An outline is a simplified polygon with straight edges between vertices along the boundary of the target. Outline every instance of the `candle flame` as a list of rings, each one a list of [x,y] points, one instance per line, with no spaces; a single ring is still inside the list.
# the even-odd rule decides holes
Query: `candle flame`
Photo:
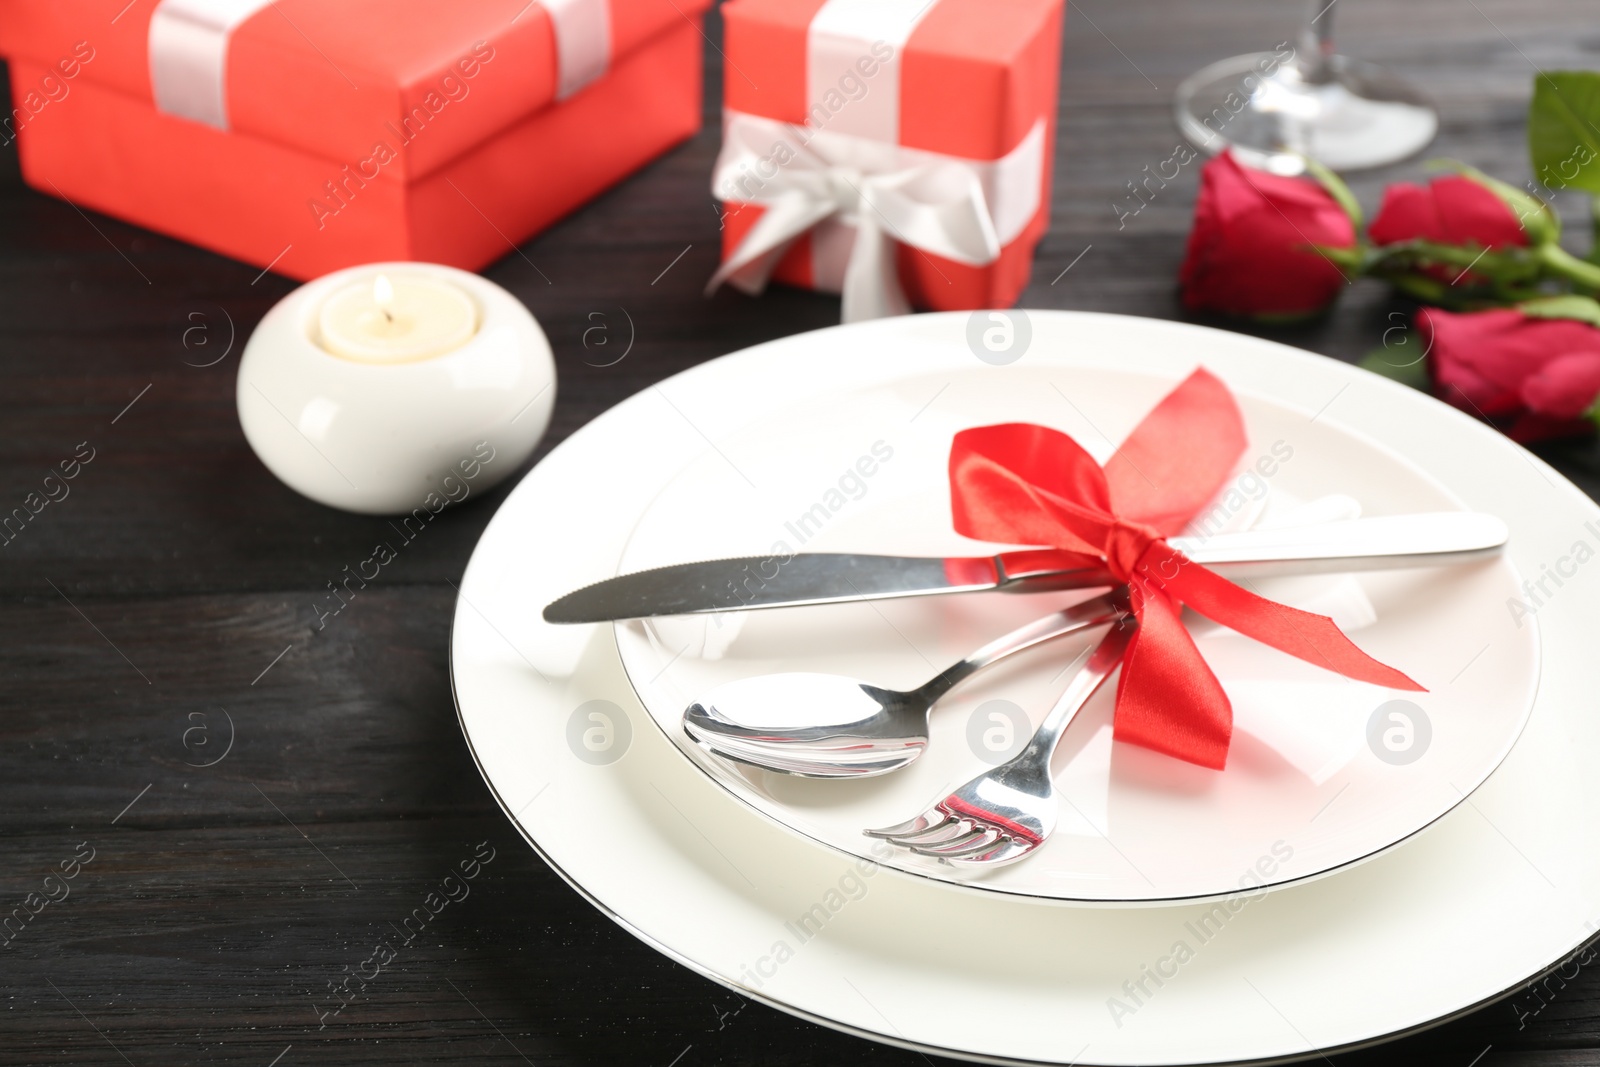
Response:
[[[376,304],[382,309],[386,311],[388,307],[394,300],[394,293],[392,284],[386,275],[380,274],[374,279],[373,290],[373,297]]]

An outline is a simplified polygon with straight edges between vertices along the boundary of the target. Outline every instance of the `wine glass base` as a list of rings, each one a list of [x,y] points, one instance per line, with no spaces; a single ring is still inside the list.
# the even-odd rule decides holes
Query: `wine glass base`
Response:
[[[1380,66],[1336,55],[1328,58],[1325,79],[1313,82],[1303,77],[1298,67],[1272,52],[1232,57],[1207,66],[1179,84],[1174,111],[1181,132],[1204,151],[1214,154],[1230,146],[1242,163],[1284,175],[1303,172],[1305,155],[1335,170],[1357,170],[1385,165],[1413,156],[1433,140],[1439,126],[1436,112],[1416,90]]]

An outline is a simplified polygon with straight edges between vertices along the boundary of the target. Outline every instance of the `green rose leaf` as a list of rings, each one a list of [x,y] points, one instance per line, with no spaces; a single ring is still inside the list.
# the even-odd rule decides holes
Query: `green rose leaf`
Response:
[[[1575,188],[1600,196],[1600,71],[1554,71],[1535,76],[1528,121],[1528,137],[1532,167],[1538,180],[1551,189]]]
[[[1572,294],[1531,299],[1518,304],[1517,308],[1530,317],[1569,319],[1585,322],[1600,328],[1600,303],[1590,297]]]

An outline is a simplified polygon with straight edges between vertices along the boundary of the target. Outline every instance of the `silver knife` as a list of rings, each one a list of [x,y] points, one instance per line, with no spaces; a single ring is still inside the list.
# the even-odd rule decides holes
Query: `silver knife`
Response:
[[[1113,576],[1099,564],[1085,565],[1084,557],[1049,549],[1029,549],[987,557],[947,558],[824,553],[745,557],[671,565],[613,577],[566,594],[545,607],[543,617],[549,623],[576,624],[668,615],[709,613],[981,591],[1040,592],[1114,585]],[[1440,512],[1365,518],[1287,529],[1273,529],[1169,539],[1169,543],[1191,559],[1231,579],[1447,565],[1494,556],[1508,540],[1508,527],[1495,516],[1470,512]]]

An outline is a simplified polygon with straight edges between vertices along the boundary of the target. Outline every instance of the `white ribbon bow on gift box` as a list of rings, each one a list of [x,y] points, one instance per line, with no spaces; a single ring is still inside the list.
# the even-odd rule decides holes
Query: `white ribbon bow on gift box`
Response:
[[[896,270],[895,242],[968,266],[989,265],[1035,216],[1040,202],[1045,124],[1040,120],[1010,153],[995,161],[971,160],[730,111],[725,118],[724,144],[714,170],[712,192],[724,200],[758,205],[765,210],[709,282],[708,294],[725,282],[752,294],[759,293],[790,246],[802,234],[841,228],[849,249],[842,271],[823,256],[813,256],[817,288],[840,290],[844,323],[902,314],[910,310]]]

